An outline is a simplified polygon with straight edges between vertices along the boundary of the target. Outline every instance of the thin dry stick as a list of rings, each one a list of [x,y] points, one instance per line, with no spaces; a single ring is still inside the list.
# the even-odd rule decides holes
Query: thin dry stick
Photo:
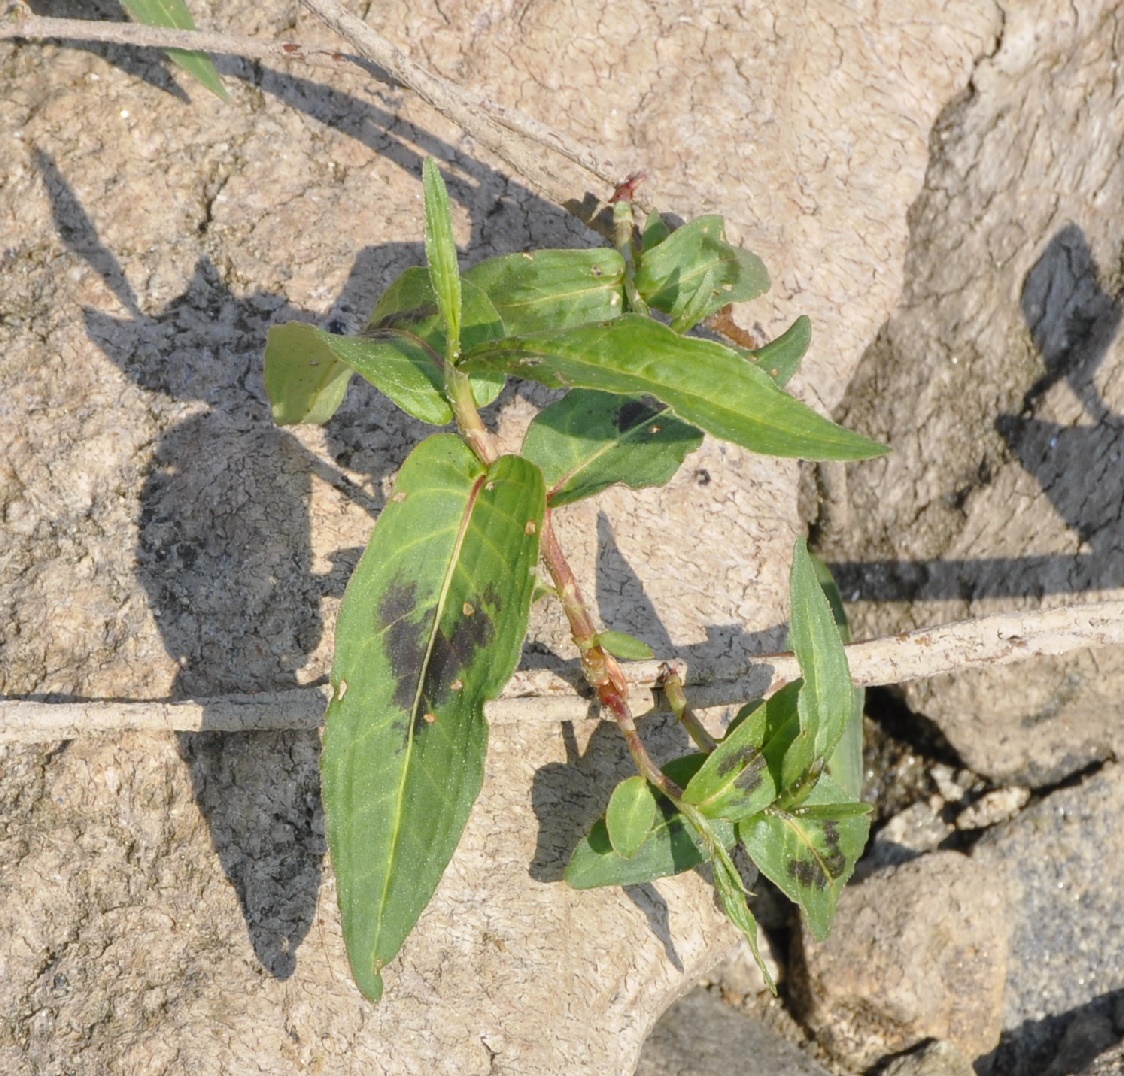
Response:
[[[854,682],[866,686],[889,684],[1038,657],[1060,656],[1078,650],[1124,643],[1124,599],[1035,612],[1001,614],[847,646]],[[44,742],[68,739],[86,734],[137,731],[265,731],[287,729],[315,729],[321,724],[329,688],[313,687],[278,693],[170,703],[165,701],[52,703],[22,700],[0,701],[0,742]],[[596,719],[598,709],[563,680],[546,671],[516,673],[501,699],[486,706],[492,723],[550,723]],[[793,655],[762,656],[744,678],[691,685],[691,701],[697,709],[736,705],[752,698],[766,696],[800,675]],[[631,688],[629,703],[637,717],[662,707],[653,689],[663,672],[663,663],[653,661],[624,664]]]
[[[623,172],[596,152],[543,123],[470,90],[463,89],[420,66],[380,34],[332,0],[300,0],[315,16],[354,45],[363,58],[382,68],[392,78],[415,93],[501,159],[560,206],[572,205],[571,189],[542,164],[535,150],[504,132],[510,132],[538,147],[545,147],[575,163],[611,189],[624,178]],[[39,17],[26,14],[26,8],[18,4],[8,21],[0,23],[0,38],[81,40],[153,48],[176,48],[265,60],[295,60],[315,65],[339,67],[341,63],[357,63],[359,58],[333,50],[310,48],[291,42],[275,42],[203,31],[172,30],[138,24]]]

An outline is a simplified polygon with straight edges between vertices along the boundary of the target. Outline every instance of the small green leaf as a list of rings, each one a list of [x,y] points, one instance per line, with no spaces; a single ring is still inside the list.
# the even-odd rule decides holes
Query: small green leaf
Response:
[[[798,680],[787,685],[766,701],[766,733],[762,749],[778,796],[787,792],[803,780],[815,763],[815,745],[812,732],[802,726],[800,702],[804,681]]]
[[[654,658],[654,652],[648,644],[630,635],[617,631],[601,631],[596,637],[596,642],[612,655],[619,659],[629,661],[640,661]]]
[[[595,494],[620,482],[634,489],[665,484],[675,474],[686,455],[700,446],[703,433],[676,418],[665,405],[652,401],[587,390],[575,390],[543,410],[530,425],[521,452],[544,472],[551,507],[558,507]]]
[[[845,791],[824,774],[800,808],[789,813],[772,807],[760,815],[738,825],[738,836],[760,871],[802,908],[815,937],[822,941],[829,933],[840,892],[852,873],[865,845],[869,830],[868,807],[850,801]]]
[[[502,319],[508,335],[520,335],[568,328],[587,323],[610,320],[622,314],[625,267],[621,257],[615,250],[603,249],[545,250],[490,259],[478,264],[463,274],[463,280],[472,282],[489,296]],[[472,346],[465,341],[465,350]]]
[[[461,286],[450,204],[446,187],[435,162],[429,157],[423,162],[423,179],[426,221],[425,248],[430,277],[449,340],[446,357],[455,362],[460,350],[461,314]]]
[[[642,846],[631,859],[625,859],[613,850],[604,818],[600,819],[575,850],[565,872],[565,880],[572,889],[585,889],[614,885],[633,885],[684,872],[704,863],[709,856],[695,830],[668,799],[657,794],[656,798],[660,813]],[[672,761],[662,769],[670,779],[682,787],[704,761],[705,755],[696,753]],[[729,848],[734,842],[734,828],[728,823],[717,821],[712,826],[720,842]]]
[[[880,455],[888,450],[875,442],[837,426],[779,390],[769,377],[731,350],[715,342],[682,336],[649,318],[629,313],[612,321],[558,332],[516,337],[484,345],[465,355],[464,368],[476,372],[501,370],[554,387],[588,388],[626,395],[654,396],[669,406],[680,418],[717,436],[764,454],[820,459],[857,459]]]
[[[684,802],[694,805],[703,815],[737,821],[757,813],[773,802],[777,794],[777,787],[763,749],[767,732],[767,704],[758,702],[753,710],[739,714],[740,722],[709,756],[684,790]]]
[[[124,6],[133,17],[142,24],[170,29],[195,30],[195,24],[184,0],[122,0]],[[167,56],[207,89],[225,102],[230,98],[221,82],[212,62],[205,53],[178,49],[167,49]]]
[[[777,993],[776,986],[759,950],[757,922],[748,907],[744,887],[731,858],[723,851],[713,858],[713,874],[716,888],[727,916],[745,937],[766,984],[773,994]]]
[[[811,342],[812,329],[810,319],[802,314],[784,333],[761,348],[745,352],[746,357],[771,377],[778,387],[785,386],[796,372]]]
[[[415,418],[438,426],[452,421],[452,412],[443,395],[443,382],[436,356],[420,342],[406,334],[388,330],[380,333],[379,338],[338,336],[304,323],[292,322],[269,329],[265,358],[265,379],[275,422],[280,425],[327,421],[342,402],[351,370],[357,372]]]
[[[525,636],[546,496],[538,469],[520,457],[504,456],[486,469],[459,438],[445,433],[423,441],[407,459],[344,596],[336,628],[336,649],[321,766],[328,841],[336,877],[346,946],[357,986],[373,1001],[382,993],[381,968],[395,956],[438,885],[482,784],[487,738],[484,703],[497,696],[515,668]]]
[[[829,601],[819,581],[805,542],[799,539],[795,544],[791,574],[791,615],[790,642],[803,675],[804,685],[800,693],[801,727],[813,737],[815,757],[826,761],[833,753],[852,721],[854,712],[854,697],[846,654]]]
[[[828,761],[827,771],[837,783],[855,800],[861,799],[863,780],[863,717],[865,702],[865,690],[857,685],[852,688],[853,704],[852,717],[842,738]],[[842,642],[846,645],[852,640],[840,591],[826,564],[813,555],[811,559],[818,580],[828,600]]]
[[[654,791],[643,777],[636,775],[625,780],[614,789],[605,817],[606,828],[613,850],[624,859],[632,859],[641,848],[660,814]]]
[[[447,350],[445,327],[428,271],[421,267],[413,267],[404,271],[386,290],[373,311],[364,335],[377,338],[386,337],[380,330],[393,330],[401,336],[408,334],[425,343],[437,357],[444,356]],[[462,348],[469,349],[504,337],[506,330],[502,319],[486,293],[467,279],[462,279],[461,329],[460,336]],[[502,390],[506,379],[503,373],[492,373],[470,377],[477,407],[484,407],[493,402]],[[437,387],[443,391],[443,375],[438,365],[431,360],[429,366]]]
[[[676,332],[682,333],[690,330],[714,310],[713,301],[717,294],[715,275],[712,268],[708,267],[696,290],[684,293],[681,297],[685,300],[682,304],[677,303],[672,312],[671,328]]]
[[[264,358],[265,387],[270,400],[274,420],[279,426],[302,423],[323,424],[331,418],[344,400],[352,371],[350,366],[336,356],[328,339],[331,335],[306,324],[294,322],[270,328]]]
[[[645,252],[650,251],[666,239],[671,233],[671,229],[658,211],[651,211],[645,223],[641,238],[641,249]]]
[[[653,248],[644,247],[636,277],[637,289],[650,306],[672,316],[690,306],[693,311],[700,310],[702,318],[730,303],[749,300],[769,290],[769,277],[761,260],[752,253],[733,246],[726,241],[724,220],[719,216],[711,215],[697,218],[673,232]],[[705,290],[705,298],[695,298]]]

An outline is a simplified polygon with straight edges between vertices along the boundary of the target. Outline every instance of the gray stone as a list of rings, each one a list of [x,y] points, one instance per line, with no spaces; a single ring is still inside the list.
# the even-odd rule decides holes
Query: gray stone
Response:
[[[1124,767],[1109,765],[1076,786],[1053,792],[1012,821],[989,831],[974,847],[971,859],[989,874],[1005,873],[1011,880],[1011,899],[1007,910],[1010,944],[1002,1039],[993,1057],[995,1076],[1013,1076],[1046,1070],[1075,1014],[1084,1013],[1111,1021],[1124,986],[1124,868]]]
[[[838,417],[893,446],[890,457],[848,468],[849,510],[845,524],[824,537],[822,550],[837,569],[857,637],[870,637],[993,613],[1079,602],[1124,587],[1124,554],[1120,541],[1124,344],[1120,336],[1124,118],[1116,86],[1121,9],[1117,0],[1049,0],[1004,5],[1007,19],[997,53],[981,64],[971,92],[946,110],[934,133],[934,154],[923,194],[913,208],[903,301],[864,357]],[[1124,646],[918,682],[903,688],[908,706],[935,721],[971,769],[1004,783],[1046,785],[1124,749]]]
[[[1096,1011],[1080,1013],[1069,1023],[1056,1054],[1045,1076],[1066,1076],[1087,1067],[1116,1043],[1118,1038],[1110,1018]]]
[[[658,1021],[642,1050],[635,1076],[728,1076],[735,1072],[742,1076],[828,1076],[827,1070],[759,1021],[727,1005],[715,993],[698,987],[671,1006]]]
[[[943,1041],[934,1041],[903,1057],[897,1058],[882,1070],[882,1076],[976,1076],[974,1067],[955,1046]]]
[[[1074,1076],[1124,1076],[1124,1043],[1119,1043],[1107,1050],[1077,1072]]]
[[[802,931],[802,948],[789,973],[801,1013],[820,1044],[844,1065],[857,1070],[932,1038],[948,1041],[972,1060],[993,1049],[1000,1036],[1007,949],[1004,909],[1006,894],[1002,874],[954,852],[937,852],[877,874],[843,891],[831,936],[819,944]]]

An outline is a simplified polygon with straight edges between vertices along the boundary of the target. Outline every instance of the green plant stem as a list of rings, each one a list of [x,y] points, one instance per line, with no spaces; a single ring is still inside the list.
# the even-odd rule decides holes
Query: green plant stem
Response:
[[[480,460],[490,466],[500,456],[494,439],[483,422],[476,407],[469,377],[452,362],[446,361],[444,365],[446,392],[453,409],[459,431],[464,439]]]
[[[633,247],[634,220],[631,202],[622,200],[614,203],[613,208],[614,243],[624,262],[625,268],[624,286],[629,307],[634,312],[647,315],[650,309],[640,296],[635,284],[635,265]]]
[[[681,679],[676,671],[665,665],[666,671],[661,678],[660,685],[676,718],[688,733],[696,745],[703,751],[709,754],[717,748],[717,742],[704,727],[688,705]]]

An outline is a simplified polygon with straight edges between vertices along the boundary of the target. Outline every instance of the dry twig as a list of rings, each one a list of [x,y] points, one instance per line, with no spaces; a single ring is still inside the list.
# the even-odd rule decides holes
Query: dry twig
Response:
[[[1006,664],[1034,657],[1059,656],[1081,649],[1124,643],[1124,599],[1035,612],[996,615],[847,646],[854,682],[866,686],[884,685],[987,666]],[[183,701],[118,701],[46,702],[30,700],[0,701],[0,742],[46,742],[73,738],[85,734],[136,731],[254,731],[317,728],[321,724],[328,688],[312,687],[279,693]],[[596,709],[565,680],[546,671],[517,672],[500,699],[486,707],[491,723],[578,721],[597,717]],[[793,655],[763,655],[737,680],[693,684],[688,668],[685,677],[695,709],[730,706],[770,694],[799,675]],[[663,707],[654,690],[663,663],[651,661],[624,665],[631,685],[630,704],[638,716]]]

